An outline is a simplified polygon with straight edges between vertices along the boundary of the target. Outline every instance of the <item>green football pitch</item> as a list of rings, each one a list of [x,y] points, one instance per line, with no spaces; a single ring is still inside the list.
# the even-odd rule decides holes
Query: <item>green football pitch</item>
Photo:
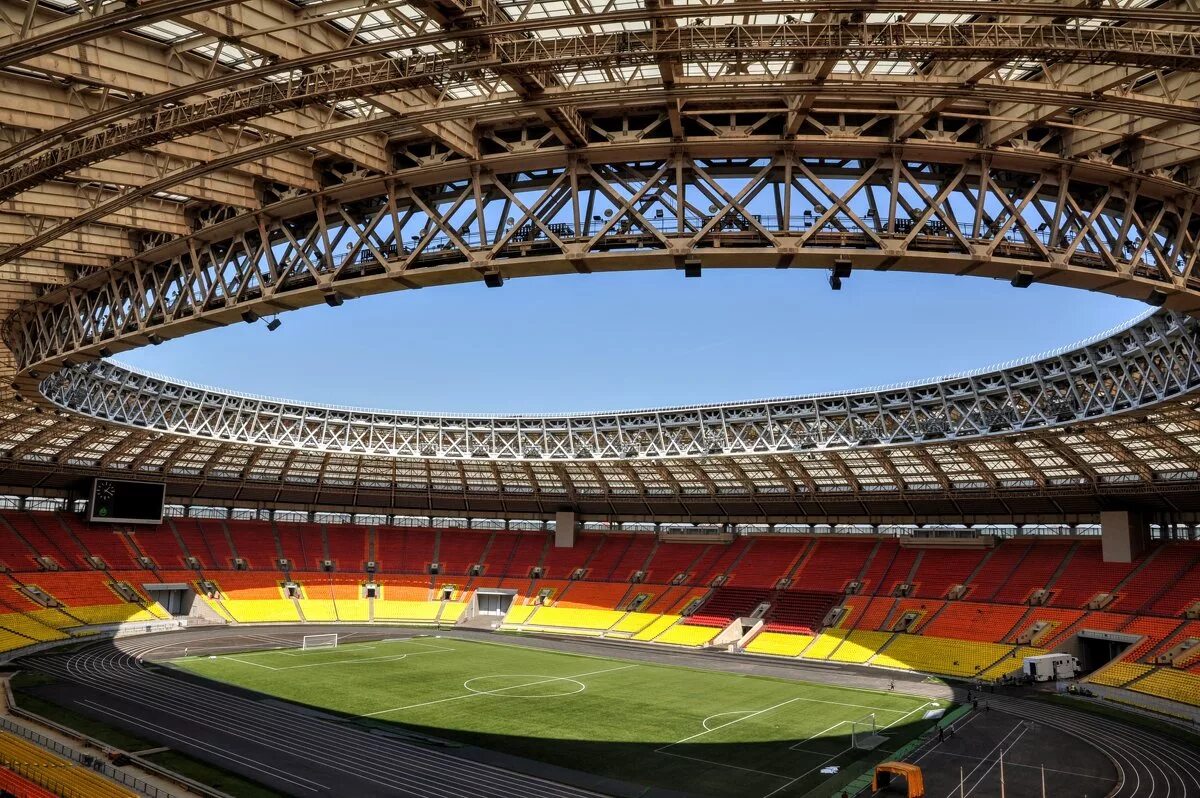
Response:
[[[867,764],[881,759],[930,725],[925,713],[945,706],[913,696],[540,650],[516,645],[429,636],[340,645],[336,648],[271,650],[176,659],[173,666],[207,678],[359,719],[360,723],[404,729],[634,783],[715,796],[828,796]],[[876,731],[887,738],[874,752],[853,747],[854,731],[866,735],[873,716]]]

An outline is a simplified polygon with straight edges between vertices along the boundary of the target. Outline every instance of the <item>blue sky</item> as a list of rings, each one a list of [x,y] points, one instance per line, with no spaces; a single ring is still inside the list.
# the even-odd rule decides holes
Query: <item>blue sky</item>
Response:
[[[321,306],[282,315],[282,328],[269,334],[263,323],[235,325],[121,355],[122,362],[196,382],[305,401],[418,411],[481,412],[545,412],[599,410],[763,398],[867,386],[944,374],[1040,352],[1102,331],[1147,309],[1143,304],[1075,290],[1040,286],[1018,291],[1003,281],[918,274],[855,272],[839,294],[829,291],[823,270],[707,270],[699,281],[675,272],[597,274],[507,281],[502,289],[486,289],[482,283],[395,293],[347,301],[340,309]]]

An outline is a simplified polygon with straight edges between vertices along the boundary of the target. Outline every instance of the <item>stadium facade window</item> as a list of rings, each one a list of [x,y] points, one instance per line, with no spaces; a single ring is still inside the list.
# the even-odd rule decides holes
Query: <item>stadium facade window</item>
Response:
[[[65,499],[53,497],[27,497],[25,504],[25,509],[35,511],[57,511],[66,509],[67,503]]]
[[[188,517],[196,518],[215,519],[228,519],[230,515],[230,509],[225,507],[219,507],[192,505],[188,510]]]

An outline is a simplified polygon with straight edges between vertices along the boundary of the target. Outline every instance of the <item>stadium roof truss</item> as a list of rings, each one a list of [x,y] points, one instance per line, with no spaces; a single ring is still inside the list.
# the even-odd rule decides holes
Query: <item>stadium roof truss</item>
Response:
[[[0,462],[8,485],[61,485],[98,469],[169,480],[175,493],[312,504],[546,509],[565,504],[634,512],[818,511],[832,501],[871,507],[988,501],[1092,502],[1195,492],[1200,475],[1196,314],[1200,309],[1200,100],[1199,0],[1064,2],[781,0],[777,2],[358,0],[172,0],[79,4],[56,0],[0,0],[0,305],[6,312]],[[109,355],[249,318],[386,291],[548,274],[709,267],[899,269],[1052,283],[1149,301],[1165,310],[1066,351],[944,380],[843,394],[708,406],[563,416],[453,417],[313,406],[185,384],[121,367]]]

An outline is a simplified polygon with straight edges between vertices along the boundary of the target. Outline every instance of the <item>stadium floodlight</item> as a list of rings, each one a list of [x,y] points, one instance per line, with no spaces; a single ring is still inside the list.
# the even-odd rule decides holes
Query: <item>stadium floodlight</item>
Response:
[[[683,270],[686,278],[697,278],[701,277],[702,271],[701,259],[695,255],[685,258],[683,265]]]
[[[845,279],[850,277],[852,272],[852,262],[847,258],[839,258],[834,260],[833,269],[833,274],[840,279]]]
[[[155,346],[161,345],[165,340],[159,335],[155,333],[151,333],[148,337],[148,342]]]
[[[266,328],[269,332],[273,332],[281,326],[282,322],[278,317],[274,317],[267,323]]]
[[[98,350],[98,354],[103,358],[111,357],[113,353],[111,349],[107,347],[102,347]]]
[[[498,271],[493,272],[485,272],[483,275],[483,280],[487,288],[498,288],[503,286],[504,280],[503,275]]]
[[[1158,289],[1153,289],[1146,299],[1146,303],[1154,307],[1162,307],[1165,303],[1168,296],[1166,293]]]
[[[325,293],[323,299],[326,304],[331,307],[338,307],[342,305],[344,301],[342,297],[335,292]]]
[[[307,650],[325,648],[334,648],[338,646],[338,639],[339,635],[336,633],[304,635],[301,641],[301,650]]]
[[[1016,288],[1027,288],[1033,283],[1033,275],[1031,272],[1024,270],[1019,270],[1012,278],[1010,282],[1011,285]]]
[[[255,323],[261,318],[254,310],[246,310],[241,313],[242,320],[247,323]]]
[[[842,280],[835,273],[831,273],[829,277],[829,285],[831,290],[838,291],[842,290]]]

